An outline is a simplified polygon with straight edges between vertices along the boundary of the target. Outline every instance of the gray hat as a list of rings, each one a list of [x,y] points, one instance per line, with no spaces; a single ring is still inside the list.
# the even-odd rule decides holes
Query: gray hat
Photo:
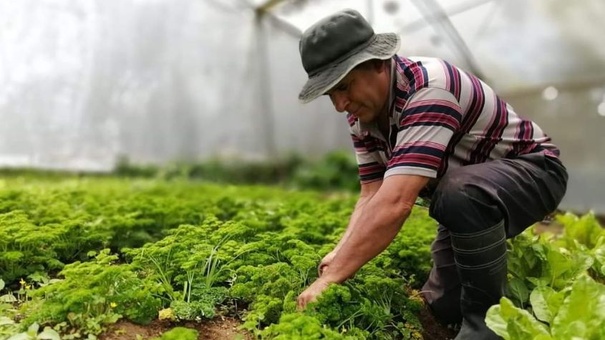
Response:
[[[400,44],[399,36],[394,33],[375,34],[369,23],[355,10],[347,9],[329,16],[319,21],[304,32],[299,43],[299,49],[303,66],[308,75],[308,80],[299,94],[299,100],[304,103],[308,103],[327,92],[341,80],[356,66],[365,61],[373,59],[389,59],[398,51]]]

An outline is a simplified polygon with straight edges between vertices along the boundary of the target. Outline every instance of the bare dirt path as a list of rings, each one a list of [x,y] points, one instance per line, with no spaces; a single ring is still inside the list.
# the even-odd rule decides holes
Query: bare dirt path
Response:
[[[234,318],[223,317],[219,317],[212,320],[197,323],[193,322],[183,323],[173,323],[166,321],[161,321],[157,320],[148,325],[139,325],[126,321],[120,321],[112,326],[105,332],[99,336],[99,340],[137,340],[150,339],[161,336],[161,334],[173,328],[178,326],[196,329],[199,334],[198,339],[211,340],[252,340],[255,338],[250,334],[237,328],[241,325],[241,321]],[[427,308],[423,308],[419,316],[424,329],[423,334],[424,340],[441,340],[454,339],[456,332],[438,323]]]
[[[136,340],[151,339],[155,337],[159,338],[161,334],[177,326],[185,327],[197,330],[199,335],[198,339],[211,340],[253,340],[252,335],[238,329],[241,324],[239,320],[233,318],[223,317],[218,317],[212,320],[201,322],[174,323],[166,321],[161,321],[157,320],[148,325],[139,325],[126,321],[120,321],[112,326],[105,332],[99,336],[99,340]]]

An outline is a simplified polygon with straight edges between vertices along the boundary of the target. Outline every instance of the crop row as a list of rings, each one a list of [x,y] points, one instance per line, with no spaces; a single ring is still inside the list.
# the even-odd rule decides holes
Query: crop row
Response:
[[[337,242],[347,222],[356,198],[351,194],[295,191],[263,186],[222,186],[182,180],[165,181],[86,178],[45,180],[26,177],[0,181],[0,338],[21,334],[30,325],[48,326],[47,332],[57,332],[64,339],[90,337],[100,334],[106,326],[122,318],[144,324],[159,318],[177,321],[212,318],[218,314],[241,317],[244,328],[260,338],[275,339],[349,338],[420,339],[422,330],[418,317],[422,304],[415,289],[421,285],[430,267],[430,243],[434,237],[436,224],[422,207],[416,208],[402,231],[388,249],[361,269],[359,273],[345,284],[332,286],[318,301],[302,312],[295,309],[295,298],[317,275],[317,263]],[[592,302],[597,311],[604,309],[605,235],[592,216],[564,215],[558,220],[567,226],[563,234],[534,236],[532,228],[509,243],[510,295],[490,311],[489,322],[505,338],[524,339],[535,333],[565,339],[557,325],[571,323],[584,330],[587,339],[598,331],[594,323],[605,321],[592,314],[560,316],[551,309],[569,310],[581,299],[597,296]]]

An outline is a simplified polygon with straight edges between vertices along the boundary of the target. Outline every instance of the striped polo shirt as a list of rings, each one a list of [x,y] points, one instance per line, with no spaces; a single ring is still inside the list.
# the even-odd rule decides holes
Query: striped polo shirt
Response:
[[[448,170],[467,165],[481,163],[500,158],[513,158],[519,155],[542,150],[547,156],[558,158],[559,151],[537,124],[521,117],[487,85],[476,77],[440,59],[419,57],[402,58],[396,55],[392,59],[392,85],[389,136],[383,136],[375,124],[364,124],[349,113],[347,117],[358,163],[361,183],[366,183],[382,179],[395,174],[419,175],[431,178],[441,178]]]

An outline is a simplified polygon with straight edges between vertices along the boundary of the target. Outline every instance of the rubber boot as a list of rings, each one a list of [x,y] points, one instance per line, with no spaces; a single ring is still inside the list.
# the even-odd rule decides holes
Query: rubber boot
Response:
[[[433,262],[433,266],[426,281],[421,290],[423,297],[432,313],[441,324],[448,325],[459,325],[462,321],[462,316],[460,308],[461,287],[458,272],[454,258],[450,233],[443,225],[439,225],[438,233],[431,246],[431,253]]]
[[[450,233],[454,255],[462,287],[461,298],[461,309],[463,317],[461,328],[455,340],[481,340],[502,339],[484,324],[487,310],[493,305],[498,304],[501,297],[505,294],[507,275],[506,246],[506,235],[503,221],[483,231],[474,233]]]

